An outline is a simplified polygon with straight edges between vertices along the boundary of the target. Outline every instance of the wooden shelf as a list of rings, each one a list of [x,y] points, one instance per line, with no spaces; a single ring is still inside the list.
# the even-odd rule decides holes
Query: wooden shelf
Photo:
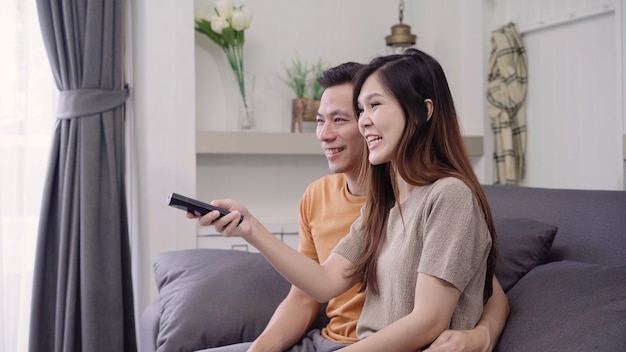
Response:
[[[313,133],[271,133],[249,132],[230,132],[196,131],[196,155],[223,154],[246,155],[322,155],[322,150]],[[483,138],[480,136],[465,136],[464,140],[470,156],[483,156]]]

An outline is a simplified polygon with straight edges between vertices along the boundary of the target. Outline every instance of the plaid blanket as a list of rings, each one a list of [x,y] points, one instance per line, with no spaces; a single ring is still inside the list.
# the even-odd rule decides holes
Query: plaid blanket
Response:
[[[510,23],[492,32],[491,44],[492,48],[490,60],[490,72],[488,76],[487,95],[487,112],[490,118],[495,143],[494,158],[494,183],[515,185],[523,178],[525,169],[526,135],[526,114],[525,107],[527,80],[527,66],[526,53],[515,23]]]

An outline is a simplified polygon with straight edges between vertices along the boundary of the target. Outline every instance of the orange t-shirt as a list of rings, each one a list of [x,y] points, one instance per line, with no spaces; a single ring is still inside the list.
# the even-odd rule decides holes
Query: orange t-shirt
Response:
[[[352,196],[348,191],[344,174],[334,174],[320,178],[309,185],[302,197],[300,203],[300,210],[299,251],[304,254],[321,263],[325,261],[341,238],[349,233],[350,227],[360,214],[360,210],[365,201],[365,197]],[[341,295],[329,301],[327,306],[326,313],[330,320],[328,324],[322,331],[322,337],[341,343],[353,343],[358,341],[356,334],[356,327],[365,299],[365,294],[358,292],[359,284]]]

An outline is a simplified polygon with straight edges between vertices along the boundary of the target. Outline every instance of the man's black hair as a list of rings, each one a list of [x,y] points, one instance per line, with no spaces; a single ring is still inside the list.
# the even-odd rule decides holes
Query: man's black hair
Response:
[[[350,83],[353,79],[358,71],[366,65],[354,62],[347,62],[331,68],[323,72],[321,76],[317,78],[317,82],[324,88],[326,88],[346,83]]]

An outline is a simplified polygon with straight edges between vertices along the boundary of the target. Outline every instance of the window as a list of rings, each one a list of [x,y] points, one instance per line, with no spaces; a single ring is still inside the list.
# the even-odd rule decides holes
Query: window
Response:
[[[28,331],[30,315],[32,276],[37,235],[38,220],[47,166],[58,93],[56,89],[41,36],[35,2],[27,0],[2,0],[0,4],[0,46],[3,50],[0,59],[0,281],[0,351],[28,351]]]

